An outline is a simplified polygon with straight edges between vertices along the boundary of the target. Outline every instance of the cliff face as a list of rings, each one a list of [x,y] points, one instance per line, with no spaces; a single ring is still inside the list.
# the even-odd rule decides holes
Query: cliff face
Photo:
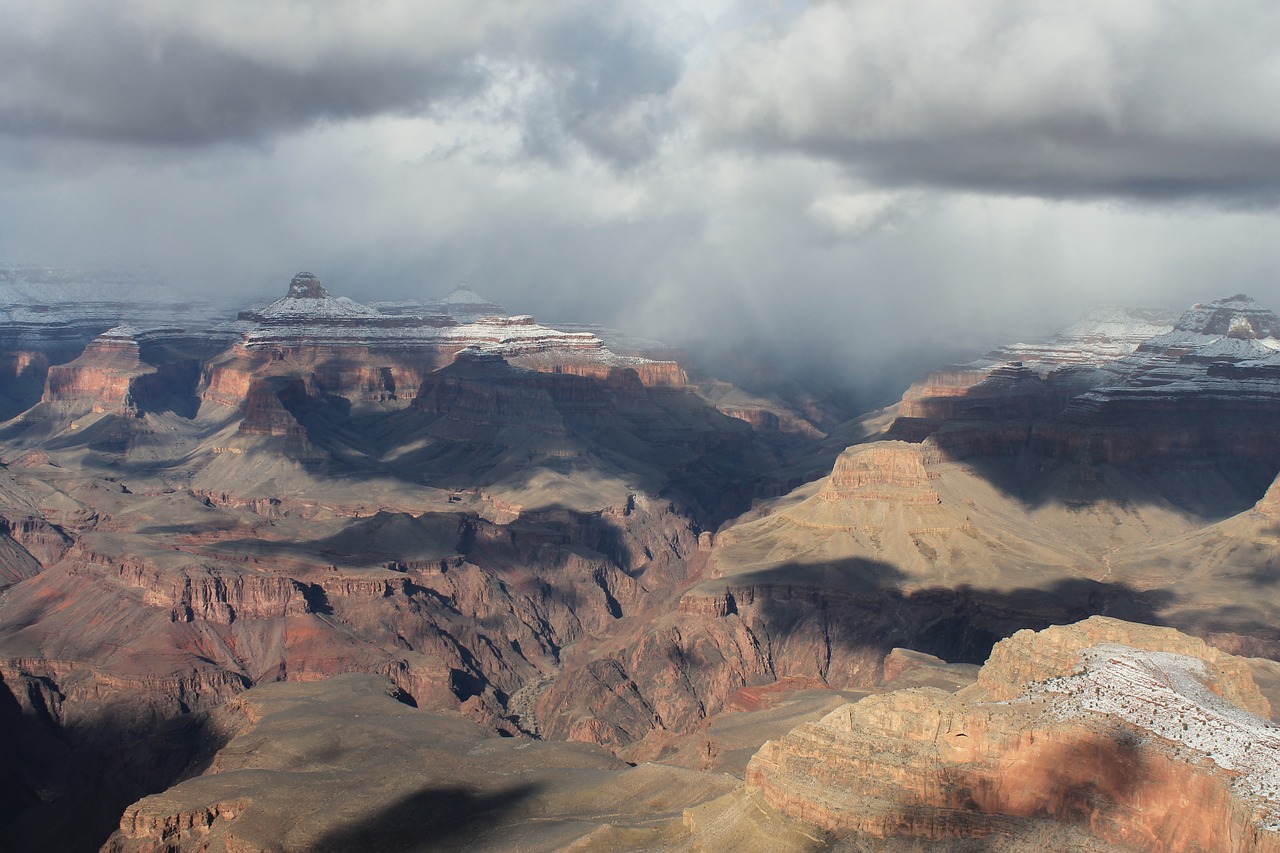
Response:
[[[1097,328],[1110,331],[1106,347],[1083,326],[1047,345],[1019,345],[1003,348],[976,362],[936,373],[906,391],[893,435],[916,442],[930,436],[951,459],[1013,457],[1032,453],[1058,462],[1085,459],[1096,464],[1197,463],[1206,459],[1255,460],[1269,467],[1280,463],[1280,445],[1269,425],[1280,410],[1280,398],[1274,380],[1280,360],[1280,342],[1271,332],[1280,327],[1277,316],[1246,297],[1239,296],[1191,307],[1170,329],[1147,322],[1103,323]]]
[[[1266,714],[1269,709],[1241,662],[1167,629],[1150,629],[1096,617],[1078,625],[1021,633],[997,645],[977,684],[954,695],[926,687],[867,698],[765,745],[750,763],[746,780],[776,808],[839,834],[942,840],[1023,834],[1045,819],[1072,824],[1119,848],[1149,851],[1267,851],[1280,849],[1276,818],[1280,739],[1272,725],[1229,699]]]
[[[49,367],[41,402],[54,405],[72,414],[96,413],[135,416],[142,412],[172,410],[193,399],[195,382],[199,369],[198,353],[173,353],[163,346],[166,339],[181,334],[181,329],[157,329],[145,331],[120,325],[95,338],[78,357],[67,363]]]
[[[478,351],[533,371],[580,376],[605,381],[622,372],[651,387],[686,386],[687,378],[678,364],[617,355],[608,350],[599,338],[587,332],[564,332],[537,324],[531,316],[489,316],[468,309],[491,304],[477,298],[448,304],[449,313],[384,313],[346,298],[332,297],[312,274],[300,273],[291,283],[288,295],[260,311],[241,312],[242,339],[204,368],[200,392],[202,399],[224,406],[240,406],[254,380],[287,376],[313,383],[323,395],[343,399],[352,404],[402,408],[421,395],[424,381],[436,370],[451,363],[460,352]],[[433,311],[441,306],[419,306]]]
[[[204,366],[200,389],[201,398],[218,405],[234,407],[242,404],[253,381],[281,377],[298,378],[312,383],[326,393],[357,403],[373,403],[403,406],[414,398],[425,375],[450,362],[454,353],[448,349],[420,348],[406,352],[386,351],[357,343],[335,344],[320,342],[273,346],[269,349],[247,347],[240,342]]]
[[[846,452],[837,459],[833,470],[818,492],[818,499],[830,502],[852,501],[865,502],[885,501],[897,504],[937,504],[942,501],[930,482],[939,476],[925,467],[929,457],[913,447],[906,447],[893,442],[870,444],[851,453]]]

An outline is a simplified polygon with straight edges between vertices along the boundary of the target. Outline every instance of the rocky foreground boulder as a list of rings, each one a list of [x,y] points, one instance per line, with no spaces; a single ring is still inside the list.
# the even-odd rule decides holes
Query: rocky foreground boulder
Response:
[[[928,687],[896,691],[846,705],[763,746],[747,767],[747,786],[760,789],[770,806],[841,837],[942,841],[990,837],[998,849],[1032,849],[1063,826],[1122,850],[1176,853],[1280,850],[1280,730],[1269,722],[1270,706],[1252,679],[1245,661],[1172,630],[1095,617],[1073,625],[1019,633],[997,644],[976,683],[954,694]]]

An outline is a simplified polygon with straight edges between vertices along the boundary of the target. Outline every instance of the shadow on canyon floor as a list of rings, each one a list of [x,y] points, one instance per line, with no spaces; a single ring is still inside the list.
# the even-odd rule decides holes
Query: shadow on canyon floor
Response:
[[[485,826],[493,818],[508,812],[539,791],[537,785],[524,784],[493,793],[471,791],[465,788],[427,786],[405,796],[393,804],[346,825],[329,831],[309,849],[315,853],[365,853],[370,850],[388,853],[409,853],[463,849],[481,833],[490,845],[505,831],[515,836],[520,834],[519,827]]]
[[[984,663],[994,643],[1024,628],[1039,630],[1054,624],[1069,624],[1098,614],[1153,625],[1165,624],[1161,614],[1178,599],[1170,590],[1138,590],[1124,584],[1100,582],[1081,578],[1062,578],[1042,586],[990,591],[965,584],[952,588],[939,586],[903,591],[907,577],[893,565],[878,561],[853,558],[829,563],[793,563],[729,578],[726,583],[734,597],[749,596],[755,611],[770,636],[783,643],[794,636],[818,636],[836,652],[882,655],[899,646],[932,654],[952,663]]]
[[[896,419],[886,437],[916,443],[929,440],[945,459],[965,464],[1002,491],[1030,508],[1052,503],[1081,506],[1106,501],[1122,505],[1165,504],[1204,521],[1217,521],[1252,507],[1280,471],[1280,443],[1268,405],[1244,397],[1211,405],[1195,396],[1150,403],[1147,409],[1075,407],[1075,399],[1087,388],[1027,375],[1016,381],[997,373],[957,394],[915,401],[920,414]]]
[[[336,562],[356,566],[386,565],[402,568],[447,564],[459,556],[492,571],[526,574],[529,561],[572,553],[593,553],[621,570],[642,561],[634,554],[621,525],[598,513],[582,512],[554,505],[525,513],[506,523],[489,521],[471,512],[447,512],[427,511],[420,514],[380,511],[372,516],[355,518],[330,535],[308,541],[289,541],[258,538],[231,538],[196,547],[198,551],[234,560],[248,558],[288,560],[322,567]],[[213,526],[187,528],[180,525],[155,525],[139,529],[139,534],[164,536],[185,533],[242,532]]]
[[[1065,462],[1027,450],[1012,458],[962,458],[954,459],[1030,510],[1052,504],[1072,509],[1106,502],[1121,508],[1164,505],[1206,524],[1219,521],[1249,509],[1262,497],[1280,469],[1280,460],[1242,458],[1174,459],[1125,464]]]
[[[180,780],[203,771],[230,738],[216,729],[205,714],[190,714],[158,721],[105,709],[60,728],[47,713],[22,709],[7,684],[0,680],[0,749],[16,760],[0,762],[0,789],[19,793],[17,801],[6,801],[0,815],[0,849],[10,853],[56,851],[97,851],[118,827],[125,808],[145,795],[163,791]]]

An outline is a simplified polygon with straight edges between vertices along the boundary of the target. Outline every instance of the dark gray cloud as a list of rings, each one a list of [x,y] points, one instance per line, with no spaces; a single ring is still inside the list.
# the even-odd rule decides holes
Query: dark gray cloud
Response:
[[[362,299],[441,295],[463,280],[513,310],[551,319],[610,322],[704,351],[751,352],[885,389],[921,362],[907,353],[981,347],[984,342],[1049,331],[1097,299],[1179,305],[1244,291],[1280,309],[1280,215],[1265,203],[1276,192],[1280,50],[1273,0],[1212,4],[1187,0],[1009,0],[709,1],[697,4],[579,0],[471,4],[462,0],[223,0],[209,4],[157,0],[0,0],[0,261],[72,266],[152,266],[175,284],[239,303],[280,294],[294,272],[310,268],[336,293]]]
[[[1159,201],[1188,196],[1216,197],[1229,203],[1275,204],[1280,195],[1280,64],[1280,7],[1271,0],[1243,0],[1226,5],[1208,0],[1156,0],[1061,2],[1054,0],[835,0],[813,4],[786,23],[729,33],[682,85],[683,102],[714,142],[767,152],[793,151],[838,162],[866,180],[894,186],[925,186],[1061,198],[1107,196]]]
[[[525,116],[530,151],[553,156],[563,156],[566,140],[572,139],[596,155],[619,165],[634,165],[651,157],[675,122],[666,97],[682,76],[682,56],[639,18],[618,13],[618,6],[604,4],[583,10],[581,17],[540,33],[529,46],[531,57],[543,67],[550,83],[546,97],[530,106]]]
[[[316,45],[314,52],[288,45],[290,39],[306,40],[306,29],[278,33],[279,51],[273,54],[270,44],[221,39],[202,31],[197,20],[172,20],[163,15],[128,14],[129,4],[61,4],[65,13],[45,26],[9,26],[0,31],[0,132],[16,135],[75,138],[160,145],[197,145],[228,140],[250,140],[324,119],[360,117],[387,111],[417,111],[433,100],[477,88],[483,83],[477,70],[468,66],[466,50],[447,50],[420,55],[380,54],[370,44],[349,52],[336,43]]]
[[[680,58],[622,4],[599,5],[579,2],[512,4],[349,2],[310,4],[278,0],[216,4],[155,4],[132,0],[109,4],[52,0],[40,5],[9,0],[0,4],[0,132],[17,137],[64,138],[163,146],[197,146],[228,141],[255,141],[308,127],[319,121],[361,119],[386,114],[423,114],[433,107],[481,99],[512,67],[540,80],[540,94],[509,116],[525,126],[532,153],[551,154],[573,139],[610,160],[633,161],[649,154],[658,131],[654,100],[677,82]]]

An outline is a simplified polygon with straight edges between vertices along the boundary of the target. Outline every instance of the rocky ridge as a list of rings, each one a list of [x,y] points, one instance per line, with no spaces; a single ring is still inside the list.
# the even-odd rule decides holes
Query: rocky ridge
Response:
[[[977,683],[953,695],[926,687],[875,696],[846,706],[763,747],[748,767],[747,784],[760,789],[772,806],[841,835],[939,840],[989,836],[1034,838],[1039,820],[1073,824],[1120,849],[1152,851],[1262,851],[1280,849],[1278,730],[1264,718],[1270,710],[1242,662],[1176,632],[1095,617],[1075,625],[1019,633],[997,644]]]
[[[1270,468],[1280,461],[1280,446],[1266,425],[1280,406],[1277,377],[1280,318],[1242,294],[1192,307],[1167,331],[1136,341],[1156,325],[1146,320],[1122,325],[1129,333],[1104,338],[1108,344],[1100,349],[1082,328],[1047,347],[1019,345],[998,351],[979,361],[936,373],[906,391],[893,435],[916,442],[930,436],[953,458],[1007,457],[1030,453],[1060,461],[1086,459],[1094,463],[1198,462],[1209,457],[1259,461]]]

